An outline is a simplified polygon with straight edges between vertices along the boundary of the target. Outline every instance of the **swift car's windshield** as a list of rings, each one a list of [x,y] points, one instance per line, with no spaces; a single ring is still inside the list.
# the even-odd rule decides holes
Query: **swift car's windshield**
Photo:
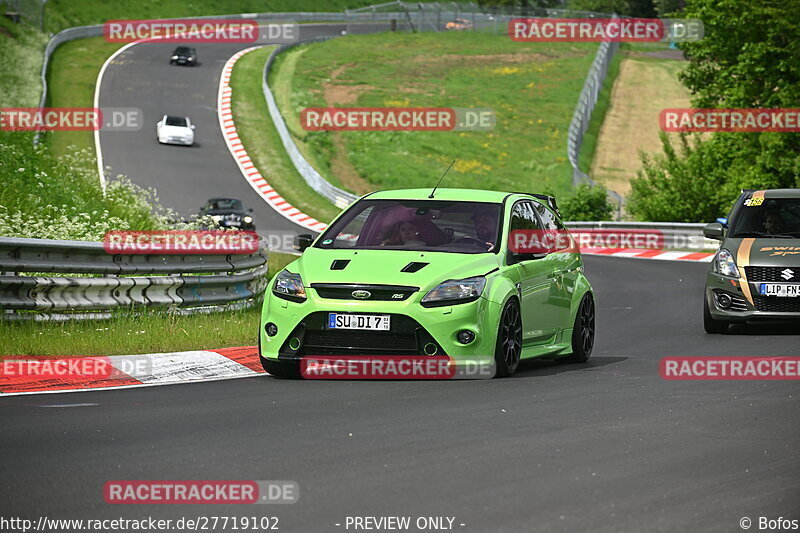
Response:
[[[733,222],[730,237],[800,238],[800,198],[750,198],[740,207]]]

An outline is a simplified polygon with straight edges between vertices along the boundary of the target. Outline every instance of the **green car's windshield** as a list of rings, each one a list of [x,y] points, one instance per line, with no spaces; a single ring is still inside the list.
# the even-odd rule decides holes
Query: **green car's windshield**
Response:
[[[339,219],[329,227],[318,241],[317,247],[332,249],[373,249],[452,252],[461,253],[479,253],[494,252],[499,241],[501,205],[496,203],[464,202],[429,200],[363,200],[352,207]]]
[[[800,198],[785,198],[753,199],[746,199],[744,204],[740,206],[733,222],[729,236],[740,238],[747,237],[770,238],[800,238]]]

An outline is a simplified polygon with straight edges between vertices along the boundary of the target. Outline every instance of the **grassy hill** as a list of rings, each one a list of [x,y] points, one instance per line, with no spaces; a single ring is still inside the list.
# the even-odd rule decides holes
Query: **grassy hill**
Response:
[[[566,134],[582,85],[598,45],[591,43],[515,43],[503,35],[453,32],[449,33],[353,35],[318,44],[301,47],[280,56],[270,81],[290,130],[312,164],[332,182],[358,193],[376,189],[430,186],[453,159],[457,160],[447,179],[447,186],[509,190],[548,190],[560,195],[571,188],[571,168],[566,159]],[[309,132],[301,128],[299,118],[302,108],[330,106],[379,106],[489,108],[496,110],[496,128],[491,132]]]

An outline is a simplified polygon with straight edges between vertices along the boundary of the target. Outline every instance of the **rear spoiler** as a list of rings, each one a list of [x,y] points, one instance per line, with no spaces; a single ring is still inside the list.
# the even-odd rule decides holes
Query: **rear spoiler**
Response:
[[[520,193],[523,194],[527,194],[545,202],[560,218],[561,214],[557,204],[556,199],[554,196],[536,193]]]

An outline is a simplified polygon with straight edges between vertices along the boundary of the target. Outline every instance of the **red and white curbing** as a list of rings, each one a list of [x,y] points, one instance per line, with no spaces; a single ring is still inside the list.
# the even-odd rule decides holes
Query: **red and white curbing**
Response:
[[[230,83],[233,68],[237,60],[246,54],[261,47],[256,46],[242,50],[233,55],[224,65],[219,86],[217,107],[220,126],[225,141],[244,178],[250,185],[273,209],[286,218],[314,232],[323,232],[328,225],[303,213],[289,203],[276,191],[272,188],[266,179],[262,176],[249,156],[238,135],[235,125],[231,108],[231,101],[232,91]]]
[[[249,346],[207,351],[193,351],[152,354],[78,358],[84,360],[101,359],[113,367],[116,375],[109,377],[72,373],[63,376],[27,374],[23,375],[0,373],[0,397],[33,394],[74,392],[117,389],[233,379],[266,375],[259,361],[257,347]],[[45,359],[54,365],[61,361],[73,361],[77,358]],[[9,356],[7,360],[13,360],[14,356]],[[136,372],[130,369],[143,369]]]
[[[597,255],[617,257],[624,257],[642,259],[705,262],[710,262],[716,253],[702,252],[670,251],[659,249],[643,249],[621,248],[581,248],[581,253],[588,255]]]

